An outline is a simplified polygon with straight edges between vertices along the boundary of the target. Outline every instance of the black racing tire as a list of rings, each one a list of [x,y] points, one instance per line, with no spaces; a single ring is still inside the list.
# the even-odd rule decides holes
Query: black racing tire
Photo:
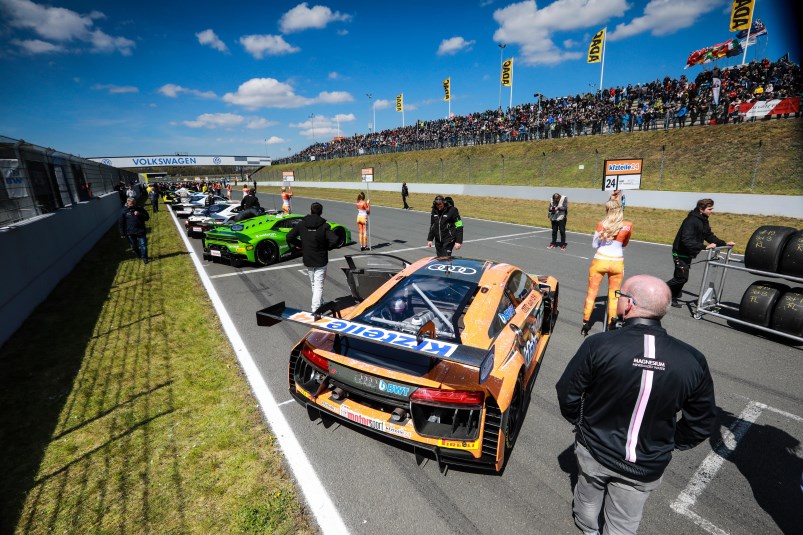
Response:
[[[346,241],[346,234],[344,229],[340,228],[335,228],[334,232],[337,236],[337,243],[335,244],[335,248],[340,248],[344,246]]]
[[[799,230],[790,236],[785,246],[780,260],[779,269],[779,273],[790,276],[799,278],[803,278],[803,230]]]
[[[515,444],[522,426],[524,414],[525,402],[527,396],[523,386],[523,379],[519,373],[509,407],[505,419],[505,428],[504,428],[506,460],[510,451]]]
[[[255,257],[256,263],[262,266],[267,266],[276,263],[279,258],[279,250],[275,243],[269,240],[263,240],[257,244],[255,251]]]
[[[787,286],[778,283],[766,281],[756,281],[747,288],[740,302],[740,319],[747,322],[764,327],[770,326],[774,310],[778,301],[783,293],[789,290]]]
[[[778,271],[779,264],[787,242],[797,229],[791,227],[767,225],[758,228],[751,237],[746,247],[744,259],[745,268],[774,273]]]
[[[793,288],[782,295],[775,305],[770,326],[775,330],[794,335],[799,337],[803,337],[803,288]]]

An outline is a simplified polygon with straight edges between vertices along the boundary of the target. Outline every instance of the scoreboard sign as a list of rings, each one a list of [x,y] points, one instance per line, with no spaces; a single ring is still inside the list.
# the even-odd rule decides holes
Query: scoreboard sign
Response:
[[[605,160],[604,165],[602,187],[602,191],[609,191],[631,189],[639,189],[643,170],[643,159],[623,159],[619,160]]]
[[[292,182],[295,180],[294,175],[294,171],[282,171],[282,181],[285,182]]]
[[[374,170],[371,166],[367,168],[362,168],[361,171],[361,181],[366,182],[373,182],[374,180]]]

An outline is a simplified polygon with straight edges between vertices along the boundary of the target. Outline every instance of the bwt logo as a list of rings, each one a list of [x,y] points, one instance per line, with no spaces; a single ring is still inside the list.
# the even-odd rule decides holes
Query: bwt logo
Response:
[[[106,158],[107,159],[102,159],[102,161],[101,163],[105,165],[112,166],[112,162],[110,159]]]
[[[409,387],[401,386],[386,382],[380,379],[379,384],[379,389],[390,394],[394,394],[403,396],[407,396],[409,391]]]
[[[213,163],[216,165],[220,165],[222,161],[220,157],[213,157]]]

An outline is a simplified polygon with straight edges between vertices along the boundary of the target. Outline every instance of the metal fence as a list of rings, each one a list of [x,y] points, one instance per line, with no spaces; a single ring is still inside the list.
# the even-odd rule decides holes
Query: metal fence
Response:
[[[0,227],[49,213],[62,208],[68,208],[79,202],[88,201],[93,197],[115,191],[121,183],[131,184],[137,181],[137,174],[98,163],[51,149],[30,144],[24,141],[0,136],[0,207]]]

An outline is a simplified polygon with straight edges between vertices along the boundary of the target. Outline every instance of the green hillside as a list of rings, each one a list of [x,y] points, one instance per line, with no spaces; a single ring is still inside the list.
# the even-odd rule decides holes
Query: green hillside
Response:
[[[281,181],[281,171],[293,169],[297,181],[360,181],[360,168],[374,167],[375,180],[384,182],[489,184],[569,187],[599,187],[603,163],[606,158],[644,158],[644,171],[641,187],[648,190],[703,191],[796,195],[803,195],[803,122],[800,118],[724,125],[597,136],[590,136],[372,155],[266,167],[251,176],[260,181]]]

